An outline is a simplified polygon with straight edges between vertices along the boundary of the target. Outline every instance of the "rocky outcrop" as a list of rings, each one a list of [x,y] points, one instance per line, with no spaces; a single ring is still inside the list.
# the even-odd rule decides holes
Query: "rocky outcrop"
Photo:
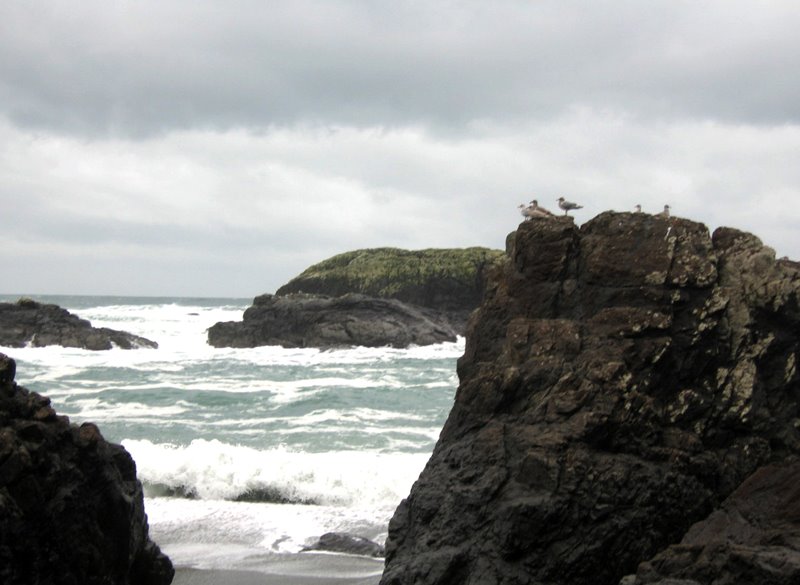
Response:
[[[623,585],[663,585],[674,584],[687,585],[751,583],[761,585],[795,585],[800,583],[800,462],[795,461],[783,466],[771,465],[760,468],[751,476],[715,511],[705,520],[692,526],[679,544],[671,546],[651,560],[640,565],[636,575],[623,580]]]
[[[39,347],[53,345],[94,350],[106,350],[118,347],[123,349],[146,348],[157,348],[157,343],[126,332],[107,328],[95,328],[87,321],[54,304],[44,304],[28,299],[21,299],[15,303],[0,303],[0,346],[9,347],[24,347],[28,345]]]
[[[710,516],[757,468],[790,459],[800,451],[800,378],[796,369],[800,350],[800,265],[780,260],[753,235],[721,228],[710,237],[704,225],[683,219],[607,212],[576,229],[569,217],[524,222],[509,239],[507,260],[491,275],[482,307],[470,318],[465,353],[458,363],[460,382],[455,402],[430,461],[390,522],[382,584],[515,584],[614,585],[648,559],[682,539],[692,525]]]
[[[208,329],[208,343],[216,347],[253,347],[265,345],[280,345],[286,347],[309,347],[326,348],[357,345],[368,347],[422,345],[456,340],[456,331],[453,325],[439,313],[408,305],[393,299],[381,299],[352,294],[336,298],[294,294],[284,296],[262,295],[244,313],[242,322],[219,322]]]
[[[0,582],[6,585],[27,585],[38,583],[96,585],[169,585],[174,573],[170,561],[149,538],[141,483],[137,480],[135,462],[121,446],[108,443],[94,424],[86,423],[78,427],[53,411],[49,399],[14,384],[15,362],[0,353]]]

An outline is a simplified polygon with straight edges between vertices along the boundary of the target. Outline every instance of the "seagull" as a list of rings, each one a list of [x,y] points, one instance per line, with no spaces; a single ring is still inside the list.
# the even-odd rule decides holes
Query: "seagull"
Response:
[[[524,217],[526,222],[527,221],[538,215],[534,209],[529,205],[519,204],[518,208],[520,212]]]
[[[656,213],[656,217],[660,217],[666,219],[670,217],[670,207],[669,205],[665,205],[663,211],[657,214]]]
[[[635,205],[635,210],[634,212],[638,214],[643,212],[640,204],[636,204],[638,205]]]
[[[530,209],[537,213],[539,217],[554,217],[554,214],[548,210],[544,208],[539,206],[538,201],[535,199],[530,202],[529,210]]]
[[[561,196],[558,200],[558,204],[560,208],[564,210],[566,216],[569,210],[580,209],[583,207],[575,203],[567,201]]]
[[[526,221],[535,218],[546,218],[551,217],[554,215],[542,207],[538,207],[538,201],[534,200],[528,205],[520,204],[518,207],[521,213],[525,218]]]

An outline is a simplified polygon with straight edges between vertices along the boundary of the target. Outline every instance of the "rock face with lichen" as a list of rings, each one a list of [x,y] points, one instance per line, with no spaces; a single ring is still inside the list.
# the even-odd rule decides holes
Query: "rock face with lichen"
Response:
[[[15,361],[0,353],[0,583],[7,585],[52,584],[109,585],[169,585],[174,573],[170,561],[149,538],[141,483],[137,480],[135,462],[121,446],[107,442],[94,424],[71,425],[66,417],[56,415],[47,398],[18,386],[14,381]]]
[[[93,350],[107,350],[116,347],[124,349],[147,348],[158,348],[157,343],[142,337],[127,332],[106,328],[93,327],[89,321],[82,319],[57,305],[41,303],[24,298],[14,303],[0,303],[0,346],[9,347],[24,347],[28,345],[39,347],[55,345]]]
[[[413,251],[393,248],[364,249],[340,254],[310,267],[279,289],[275,294],[256,297],[239,322],[219,322],[208,330],[208,343],[217,347],[253,347],[263,345],[280,345],[288,347],[394,346],[425,345],[454,340],[464,332],[469,313],[477,307],[483,294],[487,269],[502,255],[501,251],[475,247],[462,249],[433,249]]]
[[[391,520],[382,585],[484,584],[610,585],[620,583],[678,583],[655,555],[680,542],[692,525],[709,517],[750,476],[793,461],[800,451],[800,378],[796,369],[800,350],[800,265],[776,258],[755,236],[723,227],[710,236],[704,225],[683,219],[608,212],[577,228],[568,217],[528,221],[509,237],[507,256],[490,277],[482,306],[470,319],[465,353],[458,365],[460,383],[455,402],[429,463]],[[775,563],[778,583],[796,583],[799,546],[796,513],[783,528],[785,541],[754,540],[750,556],[776,543],[793,563]],[[737,557],[731,554],[714,568],[736,581]]]

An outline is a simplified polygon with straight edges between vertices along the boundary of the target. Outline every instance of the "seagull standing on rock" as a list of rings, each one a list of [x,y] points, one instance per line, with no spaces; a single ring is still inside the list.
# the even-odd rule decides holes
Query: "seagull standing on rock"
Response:
[[[670,217],[670,207],[669,205],[665,205],[663,211],[657,214],[656,213],[656,217],[659,217],[667,219]]]
[[[576,203],[564,200],[564,197],[559,197],[558,202],[559,207],[565,212],[565,215],[568,215],[569,210],[581,209],[582,207],[581,205],[577,205]]]
[[[522,204],[518,206],[520,213],[524,216],[526,221],[535,218],[546,218],[553,217],[553,214],[547,210],[539,206],[537,200],[532,200],[530,204],[526,206]]]
[[[524,217],[525,221],[530,220],[533,216],[533,211],[530,205],[527,206],[523,204],[519,204],[518,208],[520,212]]]
[[[538,205],[538,201],[535,199],[531,201],[529,208],[533,210],[539,217],[554,217],[554,214],[548,210]]]

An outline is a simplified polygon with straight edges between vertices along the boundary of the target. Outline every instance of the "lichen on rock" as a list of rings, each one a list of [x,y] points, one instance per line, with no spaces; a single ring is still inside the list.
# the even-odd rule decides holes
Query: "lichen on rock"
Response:
[[[578,228],[568,218],[524,222],[509,239],[506,260],[492,269],[481,308],[470,318],[464,355],[458,362],[460,384],[453,407],[429,463],[390,523],[382,585],[481,584],[615,585],[639,565],[682,538],[692,524],[704,519],[760,467],[786,461],[800,453],[800,382],[795,365],[800,347],[800,266],[779,260],[753,236],[722,227],[712,237],[704,225],[684,219],[606,212]]]

